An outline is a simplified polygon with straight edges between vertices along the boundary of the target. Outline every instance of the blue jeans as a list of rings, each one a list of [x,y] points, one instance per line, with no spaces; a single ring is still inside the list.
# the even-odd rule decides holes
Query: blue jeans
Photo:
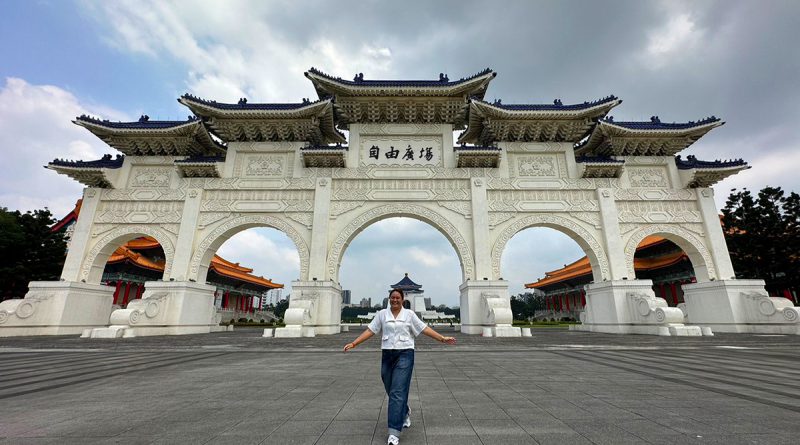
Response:
[[[404,349],[400,350],[388,349],[382,349],[381,376],[388,398],[388,433],[399,437],[405,418],[409,411],[408,402],[409,391],[414,363],[414,349]]]

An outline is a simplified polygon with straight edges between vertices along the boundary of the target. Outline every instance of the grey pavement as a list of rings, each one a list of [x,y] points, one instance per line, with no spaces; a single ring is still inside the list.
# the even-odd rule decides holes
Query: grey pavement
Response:
[[[401,444],[618,444],[631,443],[680,444],[799,443],[800,428],[800,337],[719,334],[713,337],[677,338],[581,333],[549,328],[535,330],[532,338],[486,338],[456,334],[458,345],[444,346],[424,337],[419,338],[411,393],[412,427],[403,432]],[[379,377],[380,343],[374,339],[346,354],[339,351],[361,331],[357,328],[353,332],[316,338],[282,339],[260,337],[261,330],[247,329],[215,334],[107,340],[66,337],[0,338],[0,444],[190,443],[263,444],[386,444],[386,397]]]

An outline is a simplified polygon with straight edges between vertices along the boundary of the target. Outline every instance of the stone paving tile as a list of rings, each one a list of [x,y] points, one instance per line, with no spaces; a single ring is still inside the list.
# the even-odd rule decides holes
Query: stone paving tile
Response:
[[[345,436],[339,435],[331,435],[325,434],[320,437],[316,443],[316,445],[368,445],[372,443],[373,436],[372,434],[366,435],[349,435]],[[385,445],[385,441],[384,439],[383,445]]]
[[[483,445],[483,443],[477,434],[472,433],[472,434],[463,433],[465,434],[432,434],[428,433],[426,438],[428,444],[443,445]],[[383,440],[380,444],[385,445],[387,441]],[[407,445],[403,442],[400,442],[404,445]]]
[[[320,437],[319,435],[306,435],[284,434],[272,434],[265,439],[262,443],[262,445],[311,445],[316,443]]]

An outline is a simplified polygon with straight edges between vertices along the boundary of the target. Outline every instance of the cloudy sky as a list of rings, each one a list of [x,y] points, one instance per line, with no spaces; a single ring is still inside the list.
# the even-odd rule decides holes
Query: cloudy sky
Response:
[[[717,204],[722,207],[730,188],[776,186],[800,192],[800,129],[800,49],[800,3],[793,1],[578,1],[560,2],[512,1],[500,4],[486,1],[232,1],[218,2],[137,0],[112,2],[4,0],[0,26],[0,206],[23,210],[48,207],[58,216],[69,211],[82,190],[80,185],[41,167],[54,158],[93,159],[114,151],[69,121],[83,112],[113,120],[132,120],[145,113],[155,119],[184,119],[189,112],[174,99],[186,92],[224,102],[247,96],[251,102],[295,101],[315,94],[302,72],[313,66],[348,79],[360,71],[368,78],[436,78],[441,71],[456,79],[489,67],[499,72],[486,97],[512,103],[582,102],[615,93],[625,102],[611,113],[618,120],[644,120],[656,114],[665,122],[695,120],[714,114],[727,121],[685,152],[706,159],[743,157],[754,167],[717,185]],[[371,226],[354,240],[344,257],[341,281],[357,298],[379,294],[408,271],[438,304],[456,304],[460,273],[454,250],[437,231],[415,220],[393,219]],[[523,284],[582,255],[576,244],[564,236],[545,229],[531,229],[516,236],[504,255],[503,273],[516,293]],[[256,267],[256,272],[287,284],[297,277],[297,254],[288,238],[269,230],[242,233],[221,248],[225,257]],[[402,239],[395,246],[385,239]]]

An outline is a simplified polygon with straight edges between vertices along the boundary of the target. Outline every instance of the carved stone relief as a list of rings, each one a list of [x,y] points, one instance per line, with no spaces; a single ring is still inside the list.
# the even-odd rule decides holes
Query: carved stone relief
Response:
[[[518,176],[525,177],[551,177],[564,176],[559,174],[559,162],[555,155],[540,155],[538,156],[524,156],[516,157],[517,171]]]
[[[358,208],[364,205],[366,201],[337,201],[331,203],[330,209],[329,213],[330,217],[334,219],[343,214]]]
[[[460,214],[466,218],[472,218],[472,207],[470,202],[466,201],[439,201],[438,204],[443,207],[453,211]]]
[[[443,216],[425,207],[414,204],[405,203],[401,204],[389,204],[374,208],[363,213],[356,217],[338,234],[329,250],[327,268],[330,279],[337,280],[339,267],[344,248],[355,235],[366,226],[377,220],[394,215],[418,218],[432,225],[444,234],[453,245],[457,252],[463,268],[463,279],[474,278],[474,261],[470,247],[458,229]]]
[[[565,211],[572,210],[595,211],[599,208],[594,191],[572,190],[568,191],[558,190],[487,190],[487,197],[490,211],[523,211],[525,203],[540,205],[544,203],[552,203],[552,210],[560,210]]]
[[[242,164],[244,168],[243,176],[248,177],[275,176],[279,176],[283,175],[286,161],[285,157],[280,155],[247,155],[242,160]]]
[[[131,177],[129,181],[129,187],[135,188],[140,187],[169,187],[171,175],[173,170],[167,167],[155,168],[142,168],[136,167],[132,169]]]
[[[666,169],[662,168],[650,168],[630,167],[626,169],[626,173],[629,179],[631,187],[652,188],[668,187],[669,185]]]
[[[467,200],[471,198],[469,184],[463,180],[422,180],[400,179],[384,179],[368,181],[341,179],[333,182],[332,199],[339,200],[362,201],[373,200],[376,191],[397,191],[406,194],[417,192],[426,193],[426,198],[432,200]]]
[[[652,223],[672,223],[695,222],[702,222],[702,217],[694,201],[622,201],[617,203],[618,214],[619,221],[625,223],[629,222]]]
[[[313,219],[313,213],[284,213],[288,218],[293,220],[299,223],[308,229],[312,229]]]
[[[183,206],[183,202],[173,201],[102,201],[99,205],[95,218],[95,222],[100,223],[133,223],[137,224],[150,223],[180,223]]]

